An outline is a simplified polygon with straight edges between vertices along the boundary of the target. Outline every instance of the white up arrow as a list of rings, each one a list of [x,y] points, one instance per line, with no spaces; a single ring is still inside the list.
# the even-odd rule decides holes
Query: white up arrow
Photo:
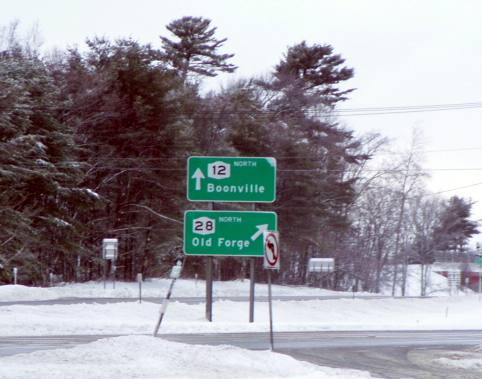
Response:
[[[254,241],[261,235],[263,234],[263,232],[268,230],[268,224],[263,224],[261,225],[257,225],[258,231],[251,236],[251,240]]]
[[[205,178],[204,174],[203,173],[200,168],[197,168],[191,178],[192,178],[196,180],[196,183],[195,190],[201,190],[201,180]]]

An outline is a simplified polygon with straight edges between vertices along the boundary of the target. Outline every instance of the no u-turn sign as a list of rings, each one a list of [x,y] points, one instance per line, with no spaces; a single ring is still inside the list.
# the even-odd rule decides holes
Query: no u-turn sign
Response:
[[[267,231],[263,233],[264,239],[264,269],[271,269],[280,270],[280,254],[279,237],[279,233],[274,231]]]

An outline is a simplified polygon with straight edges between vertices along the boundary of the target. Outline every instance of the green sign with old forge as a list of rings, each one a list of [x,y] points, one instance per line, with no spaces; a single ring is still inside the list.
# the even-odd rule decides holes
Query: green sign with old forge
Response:
[[[250,256],[263,257],[264,253],[263,231],[277,231],[277,216],[275,212],[210,211],[192,210],[185,212],[184,219],[184,251],[186,255],[227,256]]]

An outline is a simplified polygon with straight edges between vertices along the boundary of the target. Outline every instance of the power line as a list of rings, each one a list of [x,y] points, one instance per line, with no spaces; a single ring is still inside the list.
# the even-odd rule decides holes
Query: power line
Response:
[[[459,187],[457,187],[445,190],[439,191],[432,194],[435,195],[436,195],[444,193],[453,191],[462,189],[469,188],[482,185],[482,182],[478,182],[476,183],[475,183]]]
[[[4,166],[9,166],[13,168],[34,168],[38,169],[47,168],[65,168],[80,169],[80,166],[87,166],[92,169],[103,170],[117,170],[158,171],[162,172],[179,171],[186,171],[186,166],[178,167],[168,167],[170,168],[155,166],[106,166],[108,165],[98,166],[92,165],[87,162],[80,162],[63,162],[51,163],[51,165],[33,164],[34,163],[22,164],[7,164]],[[419,171],[409,170],[403,168],[399,169],[375,169],[364,168],[363,172],[396,173],[406,173],[408,174],[428,172],[463,172],[482,171],[482,167],[476,167],[468,168],[461,167],[457,168],[423,168]],[[306,172],[333,173],[356,172],[360,171],[356,168],[336,169],[328,169],[323,167],[307,168],[298,168],[283,169],[278,166],[277,172]]]
[[[359,108],[341,108],[337,111],[346,112],[373,111],[390,110],[406,110],[410,109],[433,108],[435,109],[440,108],[456,108],[469,106],[482,107],[482,102],[467,102],[465,103],[455,103],[420,105],[396,106],[377,107]]]
[[[482,108],[482,102],[468,102],[464,103],[458,103],[423,105],[396,106],[376,107],[350,108],[345,108],[322,110],[315,109],[299,110],[302,114],[322,117],[323,116],[340,116],[349,117],[353,116],[384,115],[389,115],[410,113],[433,112],[457,110],[476,109]],[[226,111],[208,111],[204,110],[201,112],[195,112],[191,115],[165,116],[169,119],[190,117],[194,118],[207,119],[211,117],[224,118],[233,115],[270,116],[281,114],[291,117],[297,116],[293,111],[285,110],[258,110],[234,111],[230,110]],[[15,106],[8,108],[11,110],[19,110],[24,111],[28,110],[43,111],[69,111],[69,108],[57,107],[28,107]]]

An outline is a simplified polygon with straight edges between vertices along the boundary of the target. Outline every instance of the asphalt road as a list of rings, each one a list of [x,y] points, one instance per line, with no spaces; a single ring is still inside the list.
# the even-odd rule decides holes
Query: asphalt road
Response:
[[[0,299],[0,306],[23,305],[49,305],[62,304],[66,305],[84,303],[89,304],[96,303],[103,304],[125,302],[137,302],[139,298],[108,298],[104,297],[92,298],[85,298],[73,297],[71,298],[63,298],[48,300],[2,301]],[[316,300],[351,299],[354,297],[351,295],[326,295],[322,296],[273,296],[273,300],[297,301]],[[178,301],[183,303],[192,304],[202,303],[206,301],[204,297],[171,297],[171,301]],[[249,297],[245,296],[222,296],[213,298],[214,301],[221,301],[225,300],[234,301],[249,301]],[[161,303],[165,299],[162,297],[143,297],[142,301],[157,303]],[[391,298],[391,296],[378,296],[359,296],[354,298],[368,300],[386,298]],[[268,301],[268,296],[255,296],[255,301],[259,301],[264,302]],[[412,298],[410,297],[399,297],[402,299]]]
[[[481,379],[482,373],[447,368],[434,363],[433,359],[445,356],[453,351],[463,351],[482,343],[482,330],[469,330],[467,331],[423,331],[315,332],[289,332],[275,333],[275,351],[290,355],[297,359],[308,361],[320,365],[367,370],[378,376],[386,378],[406,378]],[[0,356],[10,355],[38,350],[70,347],[110,336],[100,335],[86,336],[15,337],[0,337]],[[224,333],[220,334],[162,334],[158,337],[180,342],[212,345],[227,344],[250,349],[269,349],[269,337],[267,333]]]

